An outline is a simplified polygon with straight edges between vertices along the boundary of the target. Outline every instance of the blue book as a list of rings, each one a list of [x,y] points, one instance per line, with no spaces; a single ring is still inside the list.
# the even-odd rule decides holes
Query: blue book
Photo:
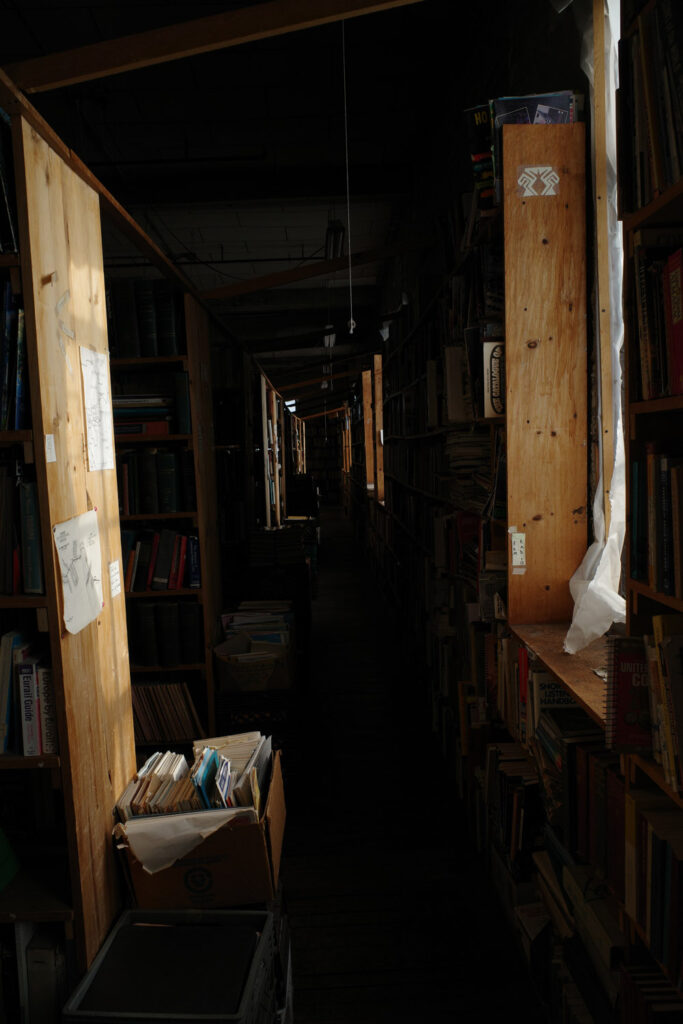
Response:
[[[10,283],[6,281],[3,293],[3,317],[0,326],[2,333],[2,344],[0,348],[0,430],[9,430],[9,418],[11,391],[11,381],[13,385],[13,368],[15,360],[17,324],[17,310],[12,293]]]
[[[26,396],[26,356],[25,333],[25,317],[24,310],[19,308],[17,314],[16,366],[15,373],[14,418],[14,430],[24,430],[28,425],[27,421]]]

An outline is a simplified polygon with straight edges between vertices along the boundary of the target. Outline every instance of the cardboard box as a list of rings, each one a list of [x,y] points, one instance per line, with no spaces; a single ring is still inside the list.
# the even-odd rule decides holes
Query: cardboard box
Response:
[[[210,835],[169,867],[150,875],[135,857],[126,840],[124,824],[115,828],[115,840],[135,904],[140,908],[153,909],[184,908],[215,909],[266,903],[273,899],[277,888],[286,815],[280,753],[275,751],[270,782],[264,810],[258,824],[228,823]]]

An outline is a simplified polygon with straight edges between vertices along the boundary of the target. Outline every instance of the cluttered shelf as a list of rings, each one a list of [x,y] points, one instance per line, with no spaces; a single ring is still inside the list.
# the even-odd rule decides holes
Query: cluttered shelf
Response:
[[[72,921],[74,909],[56,894],[57,888],[53,890],[34,874],[21,867],[12,880],[5,886],[0,894],[0,923],[14,923],[18,920],[42,922]]]
[[[523,624],[510,626],[514,633],[561,682],[572,694],[576,700],[601,727],[605,727],[605,707],[607,643],[603,636],[575,654],[567,654],[562,647],[570,623],[550,623],[541,625]]]

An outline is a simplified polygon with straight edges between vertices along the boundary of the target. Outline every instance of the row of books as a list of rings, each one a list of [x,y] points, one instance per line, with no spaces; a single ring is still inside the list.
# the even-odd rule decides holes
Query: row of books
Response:
[[[121,515],[154,514],[193,512],[196,507],[196,492],[193,455],[191,451],[152,447],[133,450],[118,450],[116,457],[117,477],[119,484],[119,503]]]
[[[24,310],[13,293],[10,280],[0,282],[0,430],[22,430],[28,427],[30,418],[28,396],[28,385],[26,369],[26,347]]]
[[[181,298],[168,280],[109,278],[106,285],[109,342],[112,358],[126,358],[175,356],[183,349],[183,319]]]
[[[144,600],[136,601],[128,605],[128,639],[130,659],[133,665],[144,667],[157,666],[166,668],[181,665],[195,665],[203,662],[205,656],[201,606],[194,598],[177,601],[169,599],[155,602]]]
[[[176,532],[172,529],[164,528],[160,530],[147,529],[140,532],[129,530],[122,530],[122,563],[125,567],[124,590],[129,591],[198,589],[202,587],[198,536]]]
[[[29,756],[58,753],[57,729],[51,669],[31,639],[25,636],[18,630],[12,630],[3,634],[0,640],[0,753],[11,751]]]
[[[648,4],[637,17],[634,31],[624,35],[619,44],[619,178],[622,191],[622,208],[627,211],[641,208],[680,179],[683,163],[683,16],[677,0],[657,0],[657,4]]]
[[[158,388],[153,391],[121,393],[120,384],[117,379],[117,389],[112,398],[114,430],[116,439],[135,438],[160,438],[174,434],[187,435],[192,433],[188,373],[181,370],[162,374],[154,381],[147,380],[145,384]]]
[[[9,460],[0,463],[0,594],[42,594],[44,590],[44,578],[36,481],[22,479],[24,468],[21,462]]]
[[[170,740],[185,742],[203,731],[188,683],[183,681],[174,683],[150,682],[133,684],[131,691],[136,743],[140,744],[157,743]]]
[[[683,553],[683,459],[658,450],[658,445],[647,443],[641,455],[632,459],[630,498],[630,575],[635,580],[642,581],[658,592],[683,597],[683,577],[681,567],[681,557]]]
[[[635,322],[633,334],[636,339],[640,373],[634,383],[638,385],[641,398],[647,400],[663,396],[683,394],[683,310],[681,306],[681,284],[683,231],[652,228],[638,230],[633,236],[633,280],[635,292]]]
[[[465,131],[472,164],[477,211],[485,213],[501,203],[503,168],[502,132],[504,124],[570,124],[580,119],[584,97],[567,89],[549,93],[499,97],[465,110],[463,114]]]
[[[652,632],[642,637],[608,636],[608,668],[606,718],[606,742],[610,749],[623,753],[633,752],[652,757],[661,767],[666,783],[676,792],[683,791],[683,756],[681,742],[683,735],[683,613],[665,613],[652,616]]]
[[[122,822],[141,815],[178,813],[222,808],[251,809],[251,820],[257,821],[260,809],[260,796],[266,781],[272,753],[272,739],[256,731],[194,741],[191,766],[184,755],[170,751],[153,753],[138,771],[116,802],[116,811]]]

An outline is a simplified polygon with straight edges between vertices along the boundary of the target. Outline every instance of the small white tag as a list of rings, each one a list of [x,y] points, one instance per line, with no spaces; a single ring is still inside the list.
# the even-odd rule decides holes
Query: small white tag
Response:
[[[49,463],[56,462],[56,452],[54,435],[50,434],[45,434],[45,448],[46,462]]]
[[[108,563],[110,582],[110,592],[112,598],[121,593],[121,585],[120,564],[118,560]]]

